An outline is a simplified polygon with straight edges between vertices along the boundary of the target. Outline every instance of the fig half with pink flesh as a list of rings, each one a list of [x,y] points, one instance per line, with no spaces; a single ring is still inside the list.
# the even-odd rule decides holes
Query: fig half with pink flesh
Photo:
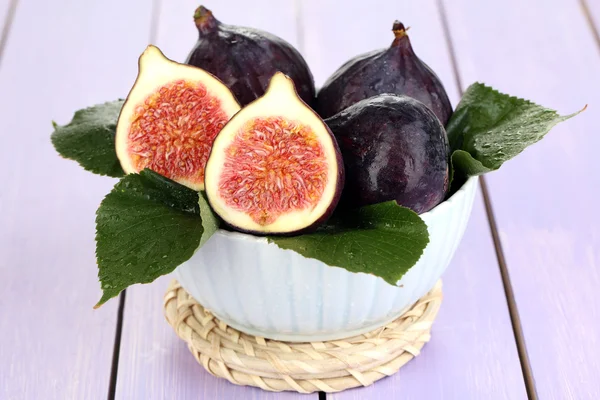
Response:
[[[240,110],[240,105],[227,87],[215,77],[202,69],[168,60],[156,46],[148,46],[139,59],[139,71],[137,79],[126,100],[119,116],[116,132],[116,152],[125,173],[135,173],[147,168],[195,190],[202,190],[204,186],[205,165],[209,155],[213,140],[233,115]]]
[[[337,143],[328,127],[319,116],[299,98],[292,80],[281,72],[277,72],[272,78],[265,94],[245,107],[229,121],[216,138],[206,166],[205,188],[208,199],[214,211],[230,226],[240,231],[258,234],[296,234],[314,230],[331,215],[340,198],[344,179],[343,163]]]

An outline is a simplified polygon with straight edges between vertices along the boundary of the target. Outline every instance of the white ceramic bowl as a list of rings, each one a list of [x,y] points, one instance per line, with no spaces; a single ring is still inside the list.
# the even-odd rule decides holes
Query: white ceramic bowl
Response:
[[[304,257],[292,251],[280,249],[263,238],[220,230],[189,260],[178,267],[174,274],[182,286],[200,303],[229,325],[247,333],[277,340],[296,341],[319,341],[339,339],[370,331],[394,319],[433,287],[447,267],[462,237],[470,215],[477,186],[478,178],[470,178],[462,188],[449,199],[421,216],[428,226],[430,241],[418,263],[394,286],[372,275],[351,273],[341,268],[327,266],[322,262]]]

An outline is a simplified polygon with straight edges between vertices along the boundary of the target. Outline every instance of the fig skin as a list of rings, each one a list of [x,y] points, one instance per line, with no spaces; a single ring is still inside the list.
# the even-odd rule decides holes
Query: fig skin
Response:
[[[315,88],[312,74],[306,62],[299,52],[290,44],[282,39],[270,33],[251,28],[223,24],[215,18],[210,10],[200,6],[196,11],[194,17],[199,33],[199,38],[194,48],[188,56],[186,63],[203,69],[218,77],[234,94],[243,107],[264,94],[272,76],[279,71],[290,77],[295,83],[297,92],[304,101],[312,107],[315,102]]]
[[[346,180],[340,206],[347,207],[357,207],[394,200],[399,204],[420,214],[430,210],[443,201],[448,190],[450,149],[446,132],[435,114],[421,102],[406,96],[384,94],[360,101],[325,121],[329,126],[337,139],[341,150],[345,166]]]
[[[315,111],[310,108],[299,96],[295,90],[293,81],[282,73],[278,71],[272,78],[265,94],[245,107],[232,118],[217,136],[213,144],[206,167],[206,174],[205,178],[207,198],[212,208],[230,230],[261,236],[294,236],[314,231],[331,217],[341,197],[345,180],[344,165],[341,152],[336,139],[328,126]],[[298,221],[277,222],[264,227],[254,224],[246,226],[235,217],[236,213],[231,214],[231,207],[222,200],[219,193],[220,180],[224,163],[224,154],[234,134],[240,130],[245,123],[258,117],[267,118],[281,117],[290,121],[296,121],[311,128],[325,149],[326,159],[328,163],[328,180],[321,197],[313,208],[320,213],[312,215],[305,220]]]
[[[357,56],[344,64],[328,79],[320,90],[317,97],[317,110],[323,118],[328,118],[361,100],[380,94],[393,94],[404,95],[417,99],[431,109],[445,127],[453,111],[451,103],[439,78],[414,52],[403,24],[395,20],[393,28],[395,39],[389,48],[374,51]]]

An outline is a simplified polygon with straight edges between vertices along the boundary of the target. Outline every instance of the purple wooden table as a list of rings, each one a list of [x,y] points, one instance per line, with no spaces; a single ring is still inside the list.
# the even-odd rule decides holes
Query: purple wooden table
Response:
[[[510,0],[487,2],[472,0],[371,1],[297,0],[211,0],[204,4],[225,22],[254,26],[276,33],[297,46],[307,58],[319,85],[343,62],[358,53],[389,45],[393,18],[407,23],[416,52],[441,76],[455,106],[463,89],[476,80],[568,113],[590,104],[588,111],[554,130],[546,139],[484,180],[465,237],[444,278],[445,299],[431,339],[420,355],[397,374],[370,387],[326,396],[330,399],[600,399],[600,296],[600,207],[594,206],[600,193],[600,176],[598,167],[600,87],[600,2],[593,0]],[[155,1],[0,0],[0,116],[2,121],[0,159],[0,399],[264,399],[325,398],[324,394],[266,393],[257,389],[235,386],[206,374],[166,323],[162,314],[162,298],[169,278],[127,290],[127,294],[96,311],[91,308],[100,295],[94,256],[94,211],[115,180],[87,174],[74,163],[59,159],[50,144],[51,120],[65,124],[78,108],[126,95],[135,77],[137,56],[149,42],[159,45],[169,57],[183,61],[197,37],[191,18],[198,1]]]

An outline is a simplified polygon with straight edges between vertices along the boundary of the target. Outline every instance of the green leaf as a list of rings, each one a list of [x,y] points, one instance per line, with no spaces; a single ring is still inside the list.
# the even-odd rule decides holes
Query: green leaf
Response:
[[[121,179],[102,202],[97,212],[96,225],[96,252],[100,279],[103,295],[96,307],[101,305],[132,284],[152,282],[160,276],[171,272],[179,265],[190,258],[194,253],[215,231],[214,217],[197,192],[177,183],[154,172],[147,169],[138,174],[130,174]],[[203,224],[201,213],[206,219]]]
[[[53,122],[54,131],[51,136],[51,140],[58,153],[65,158],[75,160],[86,170],[102,175],[106,175],[114,177],[120,177],[124,175],[115,150],[115,137],[117,120],[124,101],[118,100],[77,111],[70,123],[64,126],[60,126]]]
[[[492,171],[492,169],[488,168],[482,164],[479,160],[475,159],[471,154],[466,151],[462,150],[455,150],[452,154],[452,166],[454,170],[458,170],[467,175],[467,176],[471,176],[480,175]]]
[[[219,229],[220,225],[220,220],[214,213],[208,202],[205,192],[201,192],[199,196],[199,210],[202,221],[203,231],[199,247],[202,247],[211,236]]]
[[[448,137],[453,151],[452,160],[455,170],[468,176],[479,175],[496,170],[505,162],[513,158],[526,148],[542,139],[555,125],[576,115],[583,110],[573,114],[565,116],[558,115],[556,111],[542,107],[529,101],[501,93],[480,83],[475,83],[467,89],[447,126]]]
[[[394,285],[417,262],[429,241],[427,227],[421,218],[411,210],[400,206],[394,201],[363,207],[359,209],[336,214],[329,222],[314,233],[291,237],[268,237],[269,241],[284,249],[290,249],[306,257],[317,259],[328,265],[340,267],[352,272],[360,272],[375,275]]]

